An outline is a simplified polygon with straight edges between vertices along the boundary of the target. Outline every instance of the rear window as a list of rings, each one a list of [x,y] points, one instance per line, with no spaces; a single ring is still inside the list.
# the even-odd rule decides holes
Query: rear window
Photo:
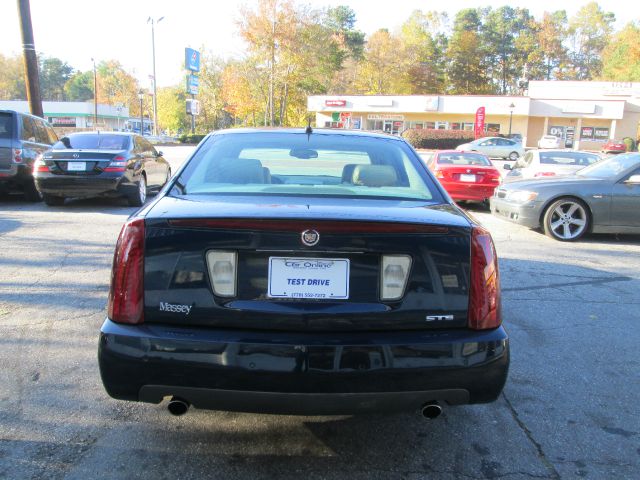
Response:
[[[583,153],[579,152],[540,152],[539,155],[541,164],[554,165],[577,166],[588,166],[600,160],[600,157],[594,154]]]
[[[488,166],[492,165],[488,158],[483,155],[472,153],[444,153],[439,155],[437,163],[440,165],[469,165]]]
[[[356,198],[384,198],[443,201],[437,189],[421,163],[404,143],[398,140],[354,135],[255,132],[251,133],[231,133],[211,136],[195,154],[177,181],[184,194],[229,194],[334,196]]]
[[[129,142],[129,137],[124,135],[97,134],[93,135],[81,134],[83,135],[71,135],[62,138],[51,147],[55,150],[72,149],[90,149],[113,150],[124,150],[128,148]]]
[[[13,115],[10,113],[0,113],[0,138],[5,139],[9,139],[13,138]]]

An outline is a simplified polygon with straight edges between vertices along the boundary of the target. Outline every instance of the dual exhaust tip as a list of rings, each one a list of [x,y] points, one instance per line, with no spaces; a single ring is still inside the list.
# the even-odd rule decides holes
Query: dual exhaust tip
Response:
[[[175,416],[180,416],[186,413],[190,406],[190,402],[178,397],[172,397],[168,405],[168,409],[171,414]],[[430,402],[422,405],[421,412],[422,416],[427,419],[434,419],[440,416],[442,412],[442,407],[436,402]]]

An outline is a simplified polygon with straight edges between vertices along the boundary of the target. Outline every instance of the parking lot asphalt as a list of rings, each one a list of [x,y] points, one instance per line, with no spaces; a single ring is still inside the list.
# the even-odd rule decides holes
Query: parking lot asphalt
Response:
[[[113,249],[121,224],[135,210],[116,200],[78,200],[61,207],[25,203],[16,197],[1,197],[0,206],[0,478],[12,479],[235,478],[525,479],[534,478],[636,479],[640,477],[640,363],[637,352],[640,339],[640,236],[593,235],[575,243],[558,243],[537,232],[507,223],[476,207],[470,210],[494,235],[500,260],[504,322],[511,337],[512,355],[510,375],[502,397],[493,404],[445,408],[442,417],[429,421],[416,414],[327,417],[302,417],[228,413],[192,410],[182,417],[172,417],[163,405],[127,403],[110,399],[101,386],[96,358],[98,331],[104,317]],[[175,170],[191,147],[161,147]]]

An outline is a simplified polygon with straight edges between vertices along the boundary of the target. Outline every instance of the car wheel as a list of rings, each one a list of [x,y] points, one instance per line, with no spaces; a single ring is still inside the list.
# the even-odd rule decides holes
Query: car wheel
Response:
[[[519,156],[520,155],[516,152],[514,151],[510,153],[508,157],[510,159],[508,160],[514,161],[518,160]]]
[[[136,188],[135,192],[132,192],[128,198],[128,202],[130,206],[138,207],[143,205],[145,203],[147,194],[147,187],[145,175],[141,173],[140,178],[136,184]]]
[[[35,183],[32,178],[28,183],[24,185],[24,197],[26,201],[31,202],[37,202],[42,201],[42,197],[40,193],[35,186]]]
[[[43,194],[43,199],[45,204],[49,206],[61,206],[63,205],[65,201],[65,197],[52,195],[48,194]]]
[[[561,241],[574,241],[580,238],[589,230],[590,220],[588,209],[582,201],[574,198],[562,198],[549,205],[545,211],[543,223],[545,234],[553,239]]]

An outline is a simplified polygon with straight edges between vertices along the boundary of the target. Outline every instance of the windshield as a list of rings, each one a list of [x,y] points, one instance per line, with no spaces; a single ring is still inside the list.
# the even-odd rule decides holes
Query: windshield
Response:
[[[580,170],[577,174],[581,176],[597,178],[603,178],[614,177],[620,174],[626,170],[635,166],[640,166],[640,153],[629,153],[627,154],[623,154],[613,157],[607,159]]]
[[[129,142],[129,136],[124,135],[104,134],[89,134],[73,135],[73,134],[62,138],[51,147],[55,150],[70,149],[89,149],[112,150],[124,150],[128,148]]]
[[[548,165],[569,166],[588,166],[600,160],[599,155],[580,152],[550,152],[540,151],[539,153],[540,163]]]
[[[443,201],[436,187],[420,162],[404,142],[394,139],[335,134],[314,134],[274,132],[254,132],[250,133],[229,133],[211,136],[196,153],[178,179],[182,194],[216,194],[297,195],[384,198]]]
[[[492,165],[488,158],[483,155],[472,153],[442,153],[438,155],[438,165],[445,165],[449,164],[454,165],[473,165],[488,166]]]

